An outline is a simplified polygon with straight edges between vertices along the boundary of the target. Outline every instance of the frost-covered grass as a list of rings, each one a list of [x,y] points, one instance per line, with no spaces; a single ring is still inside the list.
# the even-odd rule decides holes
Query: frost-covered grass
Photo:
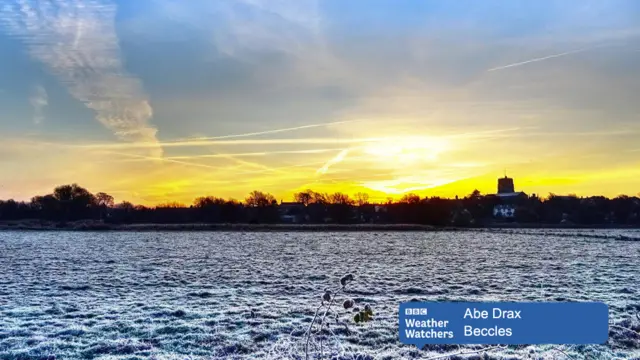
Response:
[[[334,359],[381,359],[426,358],[473,351],[483,347],[430,346],[423,350],[398,343],[398,302],[413,300],[430,301],[464,300],[544,301],[605,301],[610,307],[612,326],[607,346],[515,346],[471,354],[451,355],[450,359],[564,359],[568,355],[576,359],[640,359],[640,335],[626,329],[640,330],[640,322],[634,316],[640,309],[640,242],[616,240],[617,233],[610,231],[581,232],[530,230],[507,233],[486,231],[473,232],[331,233],[187,233],[128,233],[0,232],[0,359],[214,359],[304,359],[305,333],[326,288],[333,288],[344,274],[353,273],[356,279],[345,291],[358,304],[371,303],[375,314],[372,322],[345,327],[332,325],[323,333],[323,351]],[[627,230],[624,236],[640,238],[640,233]],[[312,349],[319,347],[319,337],[313,337]]]

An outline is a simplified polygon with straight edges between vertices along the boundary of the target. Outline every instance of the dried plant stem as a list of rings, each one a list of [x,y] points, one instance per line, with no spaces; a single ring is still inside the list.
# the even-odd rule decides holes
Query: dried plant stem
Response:
[[[311,333],[313,325],[315,322],[320,311],[320,310],[324,305],[324,300],[316,310],[314,316],[309,326],[309,327],[305,333],[306,338],[305,347],[305,359],[308,360],[308,350],[309,344],[311,337]]]
[[[332,297],[332,298],[329,304],[326,309],[321,321],[320,326],[320,330],[319,328],[318,333],[320,336],[320,348],[321,356],[322,358],[324,354],[323,349],[323,345],[322,332],[326,319],[326,317],[329,311],[335,300],[337,294]]]
[[[305,350],[305,360],[308,360],[309,356],[309,345],[313,331],[313,326],[318,318],[318,316],[322,308],[326,306],[325,312],[322,317],[320,328],[318,332],[320,336],[328,313],[336,298],[341,291],[344,291],[346,285],[334,291],[331,291],[332,296],[330,301],[327,306],[323,300],[316,310],[313,318],[305,334],[306,338],[304,350]],[[322,354],[322,340],[321,338],[320,346]]]
[[[330,301],[324,313],[320,324],[320,328],[318,332],[320,335],[320,345],[321,357],[325,356],[324,355],[323,350],[323,346],[322,331],[325,324],[327,315],[328,315],[329,311],[334,303],[336,298],[339,294],[345,290],[346,283],[345,286],[344,286],[335,292]]]
[[[563,350],[559,348],[555,347],[552,348],[552,349],[561,353],[566,356],[566,357],[570,359],[574,359],[574,357],[573,357],[567,353]]]

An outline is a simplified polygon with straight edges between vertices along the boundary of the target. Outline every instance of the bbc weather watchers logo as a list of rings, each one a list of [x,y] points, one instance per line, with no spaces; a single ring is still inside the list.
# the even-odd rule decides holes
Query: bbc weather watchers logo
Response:
[[[405,311],[405,315],[411,316],[422,315],[427,315],[427,308],[406,308]]]

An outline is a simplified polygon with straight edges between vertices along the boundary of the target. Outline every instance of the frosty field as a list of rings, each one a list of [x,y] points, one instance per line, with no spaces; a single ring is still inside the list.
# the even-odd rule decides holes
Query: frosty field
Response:
[[[303,335],[311,321],[325,288],[335,288],[343,274],[354,273],[355,280],[346,293],[360,305],[371,304],[375,320],[365,324],[348,323],[348,328],[331,324],[323,350],[334,359],[381,359],[432,358],[451,354],[450,359],[640,359],[640,322],[636,316],[640,311],[640,242],[618,240],[640,238],[640,232],[532,230],[507,231],[360,233],[307,233],[129,232],[0,232],[0,359],[294,359],[305,358],[302,351]],[[398,342],[398,302],[414,300],[424,301],[464,300],[469,301],[602,301],[609,304],[612,324],[607,345],[571,346],[514,346],[455,356],[484,347],[433,346],[422,351]]]

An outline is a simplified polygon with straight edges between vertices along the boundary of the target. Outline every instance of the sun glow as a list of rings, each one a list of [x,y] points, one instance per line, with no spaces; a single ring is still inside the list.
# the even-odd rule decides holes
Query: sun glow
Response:
[[[416,136],[410,136],[408,137],[399,137],[386,139],[383,141],[365,145],[362,150],[363,153],[375,157],[375,161],[385,165],[389,165],[392,167],[403,168],[407,165],[414,164],[426,161],[429,162],[437,160],[440,154],[447,151],[452,147],[448,140],[434,137]]]
[[[455,148],[449,139],[426,136],[403,136],[390,138],[379,142],[368,144],[362,147],[361,152],[365,157],[371,161],[373,167],[389,171],[387,179],[362,181],[361,186],[368,189],[390,195],[400,195],[408,192],[426,190],[452,182],[459,179],[446,172],[433,170],[434,166],[439,164],[440,156]]]

